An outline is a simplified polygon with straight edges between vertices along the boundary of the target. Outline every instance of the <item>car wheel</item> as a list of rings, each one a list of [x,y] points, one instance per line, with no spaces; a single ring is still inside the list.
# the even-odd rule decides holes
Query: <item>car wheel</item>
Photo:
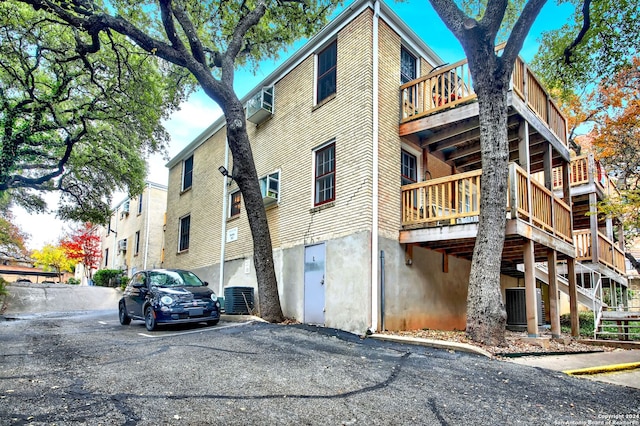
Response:
[[[126,309],[124,303],[120,303],[119,306],[119,318],[121,325],[126,325],[130,324],[131,320],[126,311]]]
[[[218,324],[219,320],[209,320],[211,321],[207,321],[207,323],[209,326],[213,326],[217,324]]]
[[[148,331],[152,331],[155,330],[156,326],[156,321],[155,317],[154,312],[151,306],[148,306],[145,310],[145,324]]]

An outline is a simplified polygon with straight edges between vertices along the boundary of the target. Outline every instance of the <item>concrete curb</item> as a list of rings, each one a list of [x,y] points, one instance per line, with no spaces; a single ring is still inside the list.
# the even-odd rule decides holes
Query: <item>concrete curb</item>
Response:
[[[407,337],[403,336],[395,336],[380,334],[374,334],[367,337],[392,342],[425,346],[443,349],[452,350],[476,354],[490,358],[494,357],[490,353],[480,348],[468,344],[428,339]]]
[[[251,315],[241,315],[221,314],[220,318],[222,321],[233,322],[242,322],[251,321],[262,322],[266,323],[267,321],[259,317]]]
[[[625,363],[592,367],[570,370],[566,370],[562,372],[568,375],[589,375],[607,373],[621,371],[631,370],[640,368],[640,362],[633,362],[629,363]]]

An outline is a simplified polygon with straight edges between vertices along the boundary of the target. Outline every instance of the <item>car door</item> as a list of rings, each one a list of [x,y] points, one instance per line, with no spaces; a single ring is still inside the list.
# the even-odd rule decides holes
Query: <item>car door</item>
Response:
[[[146,272],[138,272],[131,279],[125,293],[125,302],[128,314],[132,317],[143,317],[142,309],[148,293]]]

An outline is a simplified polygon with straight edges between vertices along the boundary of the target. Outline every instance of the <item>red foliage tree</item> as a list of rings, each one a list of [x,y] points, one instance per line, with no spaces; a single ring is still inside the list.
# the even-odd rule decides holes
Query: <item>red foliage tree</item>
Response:
[[[101,249],[100,238],[96,232],[96,228],[89,222],[83,224],[80,228],[73,230],[69,236],[61,241],[60,245],[69,259],[83,265],[85,276],[90,279],[92,276],[93,270],[98,268],[101,256]]]

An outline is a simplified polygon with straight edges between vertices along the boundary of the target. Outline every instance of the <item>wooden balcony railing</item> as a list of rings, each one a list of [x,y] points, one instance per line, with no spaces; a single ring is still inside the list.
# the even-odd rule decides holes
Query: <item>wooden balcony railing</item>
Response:
[[[473,84],[467,60],[465,59],[451,65],[441,68],[427,75],[411,81],[400,86],[402,115],[401,124],[433,113],[478,98],[473,89]],[[539,117],[562,142],[567,146],[567,126],[565,118],[544,88],[522,59],[517,57],[512,76],[512,89]]]
[[[597,236],[598,245],[597,248],[597,260],[594,260],[592,248],[592,239],[591,230],[579,230],[574,232],[574,243],[577,253],[576,261],[581,261],[598,262],[621,274],[626,274],[626,267],[624,251],[617,246],[612,240],[608,239],[605,235],[598,231]]]
[[[608,175],[606,171],[599,161],[595,160],[592,154],[585,154],[572,159],[570,167],[571,171],[570,178],[571,186],[578,186],[592,182],[596,184],[606,196],[612,197],[616,197],[620,195],[618,190],[615,184]],[[563,181],[561,168],[557,167],[553,169],[553,180],[554,190],[562,190]]]
[[[402,226],[418,226],[449,225],[474,222],[478,219],[482,170],[469,172],[402,186]],[[520,218],[543,230],[568,242],[572,242],[571,221],[571,208],[542,185],[529,178],[524,170],[513,162],[509,166],[509,179],[507,203],[511,218]]]

